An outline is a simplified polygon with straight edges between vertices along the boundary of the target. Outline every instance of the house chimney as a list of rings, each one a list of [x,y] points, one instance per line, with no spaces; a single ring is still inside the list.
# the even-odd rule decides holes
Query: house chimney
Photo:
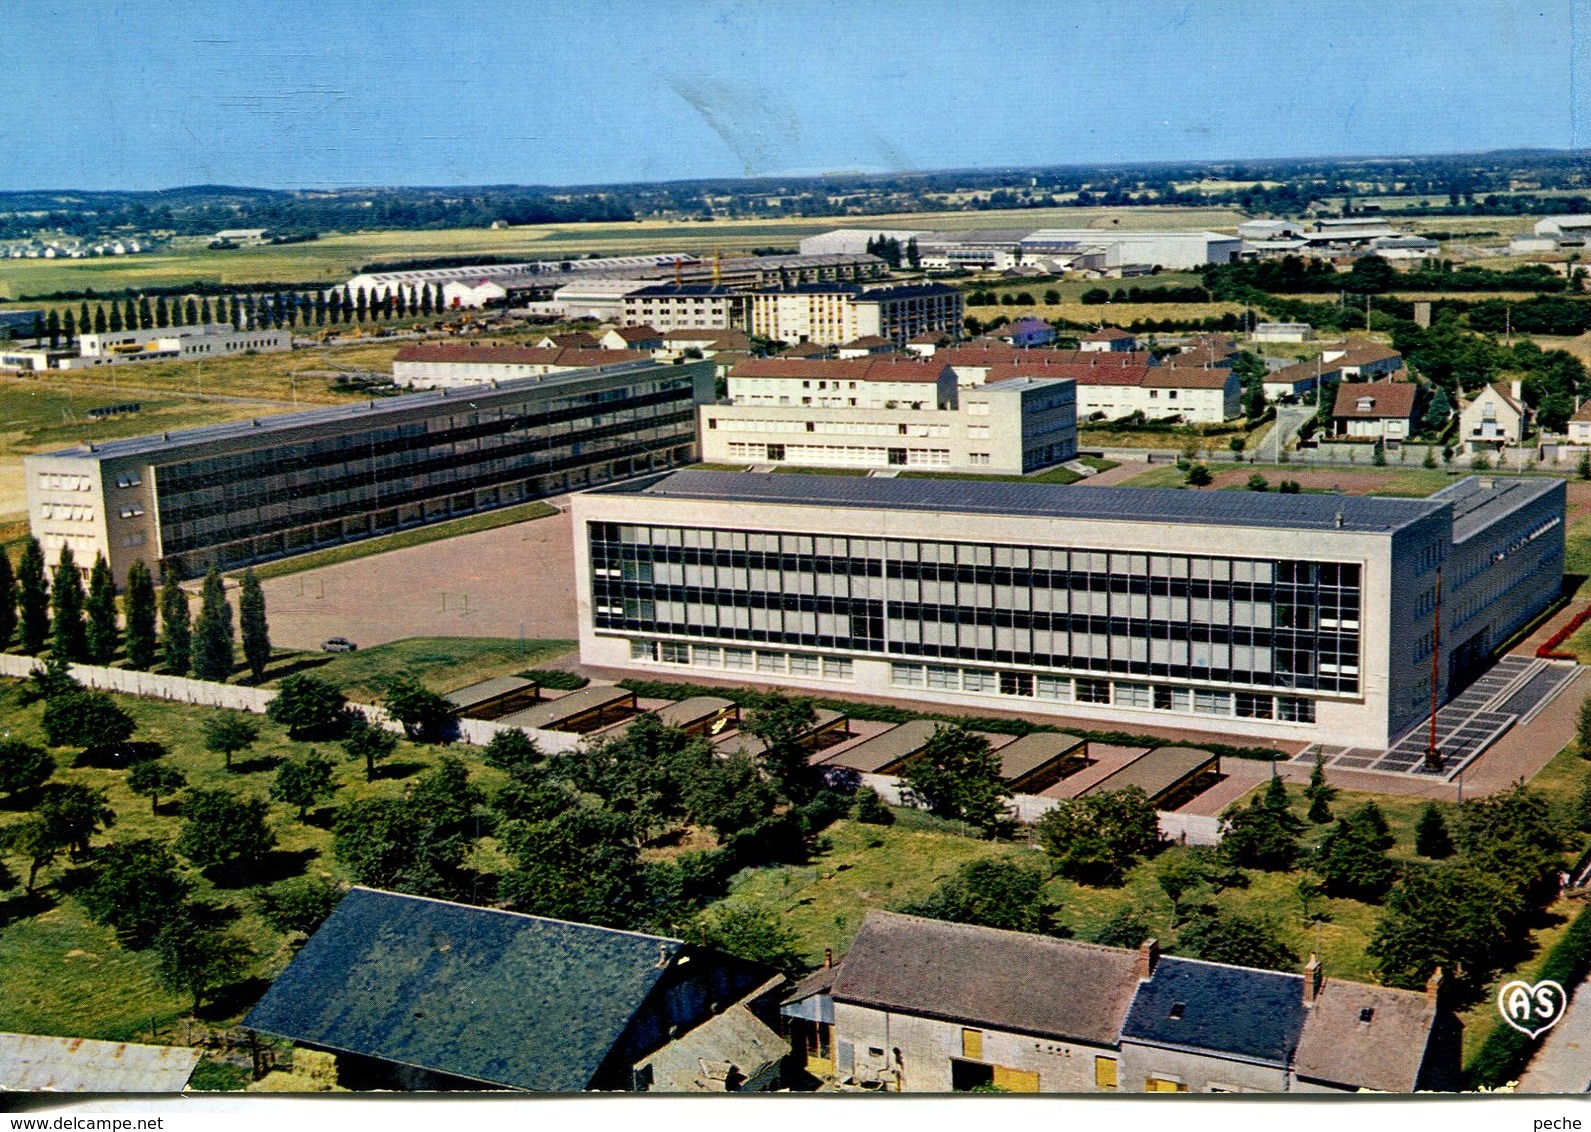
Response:
[[[1318,998],[1323,982],[1322,967],[1318,954],[1311,953],[1303,972],[1303,1003],[1306,1008],[1312,1008]]]
[[[1139,981],[1146,981],[1152,976],[1159,957],[1160,949],[1157,939],[1151,938],[1146,940],[1139,946],[1135,972]]]
[[[1440,1004],[1442,988],[1444,983],[1444,974],[1441,967],[1437,967],[1426,984],[1425,991],[1428,1003],[1434,1006]]]
[[[1522,380],[1516,379],[1511,381],[1510,388],[1512,398],[1517,402],[1522,401]]]

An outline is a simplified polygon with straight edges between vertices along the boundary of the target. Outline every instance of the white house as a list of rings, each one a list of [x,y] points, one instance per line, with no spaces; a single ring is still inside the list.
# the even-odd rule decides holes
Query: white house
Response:
[[[1333,411],[1333,421],[1337,435],[1353,438],[1403,440],[1412,435],[1417,427],[1417,386],[1411,383],[1352,383],[1345,380],[1338,388]]]
[[[1518,444],[1528,423],[1530,413],[1523,401],[1520,382],[1516,380],[1509,387],[1499,383],[1489,384],[1462,409],[1460,416],[1460,436],[1470,454],[1495,449],[1510,444]]]

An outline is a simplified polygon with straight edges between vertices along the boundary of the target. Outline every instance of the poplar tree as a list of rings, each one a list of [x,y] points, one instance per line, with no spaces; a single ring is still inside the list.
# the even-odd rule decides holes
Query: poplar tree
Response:
[[[62,334],[68,346],[75,341],[78,335],[78,325],[75,313],[68,309],[64,313],[62,321]]]
[[[110,311],[108,324],[108,328],[111,333],[119,333],[124,329],[124,325],[121,308],[119,304],[113,301],[110,305]]]
[[[195,324],[199,322],[199,309],[195,300],[191,297],[186,299],[184,306],[184,315],[186,324],[191,325]]]
[[[98,554],[90,573],[87,601],[86,654],[89,662],[98,665],[109,665],[114,658],[119,642],[118,613],[114,580],[111,570],[103,554]]]
[[[165,295],[159,295],[156,300],[154,308],[154,323],[156,328],[164,329],[170,325],[170,313]]]
[[[4,552],[0,550],[0,652],[6,652],[17,625],[17,596],[15,578],[9,558]]]
[[[84,599],[82,582],[70,545],[63,545],[59,559],[53,575],[51,588],[52,630],[52,656],[74,662],[84,662],[87,658],[87,646],[83,615]]]
[[[81,302],[77,317],[77,324],[80,329],[80,333],[87,333],[91,332],[93,324],[88,305],[86,301]]]
[[[162,660],[167,672],[180,676],[187,675],[191,664],[192,647],[189,605],[187,595],[181,588],[179,577],[174,569],[167,567],[164,574],[160,603]]]
[[[49,601],[42,548],[36,538],[28,536],[19,560],[17,578],[20,639],[19,644],[23,653],[36,654],[42,650],[49,635]]]
[[[59,312],[53,309],[48,312],[46,320],[46,335],[48,336],[51,348],[59,347],[60,343],[62,330]]]
[[[125,645],[127,665],[135,670],[146,671],[153,667],[156,657],[156,620],[157,600],[153,580],[149,569],[142,559],[137,559],[129,567],[125,600],[125,614],[126,620]]]
[[[154,327],[154,319],[148,297],[141,295],[137,302],[138,329],[150,329]]]
[[[232,672],[234,652],[234,625],[232,608],[226,599],[223,580],[217,567],[212,562],[203,582],[200,613],[194,626],[193,657],[194,676],[202,680],[224,682]]]
[[[355,310],[359,322],[366,321],[368,313],[368,299],[365,288],[360,287],[357,292],[355,303]]]
[[[93,328],[95,333],[103,334],[108,330],[108,324],[105,309],[103,304],[96,304],[93,321]]]
[[[265,595],[259,581],[251,568],[245,570],[241,584],[239,616],[244,656],[255,682],[263,679],[270,659],[271,651],[268,629]]]
[[[206,296],[202,298],[200,306],[200,321],[204,324],[210,324],[214,321],[213,316],[211,303],[209,297]]]

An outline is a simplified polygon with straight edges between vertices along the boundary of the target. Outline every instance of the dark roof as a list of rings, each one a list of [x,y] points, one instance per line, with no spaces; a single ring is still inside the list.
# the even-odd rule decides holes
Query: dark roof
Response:
[[[1333,417],[1347,419],[1410,419],[1414,416],[1418,386],[1411,383],[1379,382],[1344,382],[1338,386],[1333,412]],[[1368,401],[1368,407],[1360,408],[1361,399]]]
[[[516,1089],[565,1092],[584,1089],[682,948],[680,941],[355,887],[350,891],[243,1021],[248,1028],[300,1042]]]
[[[444,698],[457,710],[461,711],[538,686],[536,681],[516,676],[499,676],[444,693]]]
[[[1327,979],[1306,1017],[1295,1060],[1294,1070],[1300,1077],[1346,1086],[1392,1092],[1415,1092],[1437,1017],[1436,1004],[1424,993]]]
[[[1121,1032],[1123,1040],[1129,1040],[1203,1050],[1276,1065],[1286,1065],[1298,1044],[1304,1021],[1302,976],[1164,956],[1156,964],[1151,978],[1139,985]]]
[[[727,296],[738,293],[731,288],[722,284],[669,283],[643,287],[628,293],[627,298],[672,297],[706,297]]]
[[[1000,774],[1002,779],[1009,783],[1028,777],[1036,771],[1062,758],[1076,753],[1085,745],[1085,741],[1072,735],[1056,732],[1034,732],[1021,737],[998,749],[995,753],[1000,761]]]
[[[530,729],[552,727],[582,713],[601,709],[633,699],[635,693],[615,686],[590,686],[544,702],[538,703],[504,717],[496,722],[506,725]]]
[[[1144,791],[1152,801],[1157,800],[1217,760],[1217,756],[1208,751],[1181,747],[1164,747],[1147,753],[1106,777],[1086,790],[1085,794],[1101,794],[1136,786]]]
[[[863,773],[882,773],[923,749],[940,725],[933,720],[910,720],[822,760],[825,765],[841,767]]]
[[[735,365],[729,375],[734,378],[819,379],[907,383],[937,383],[948,367],[938,358],[923,359],[913,355],[881,356],[869,355],[850,359],[813,359],[793,357],[753,358]]]
[[[1112,1045],[1117,1041],[1135,986],[1136,952],[1076,941],[946,922],[871,910],[839,968],[832,990],[833,1000],[975,1024],[1026,1034]]]
[[[666,498],[947,513],[988,514],[1102,521],[1197,524],[1324,531],[1389,532],[1441,511],[1442,503],[1415,499],[1245,492],[1201,492],[1170,489],[1064,486],[1047,484],[837,476],[811,476],[685,471],[655,479],[594,489],[593,494],[636,492]]]

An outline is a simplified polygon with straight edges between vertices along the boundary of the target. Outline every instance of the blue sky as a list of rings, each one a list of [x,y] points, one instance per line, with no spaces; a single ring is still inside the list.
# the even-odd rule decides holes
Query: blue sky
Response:
[[[961,0],[647,0],[473,0],[253,0],[17,0],[5,6],[6,67],[0,85],[0,188],[156,188],[204,182],[284,187],[522,183],[566,184],[831,171],[1469,151],[1517,147],[1584,148],[1591,144],[1591,0],[1041,0],[1024,4]]]

